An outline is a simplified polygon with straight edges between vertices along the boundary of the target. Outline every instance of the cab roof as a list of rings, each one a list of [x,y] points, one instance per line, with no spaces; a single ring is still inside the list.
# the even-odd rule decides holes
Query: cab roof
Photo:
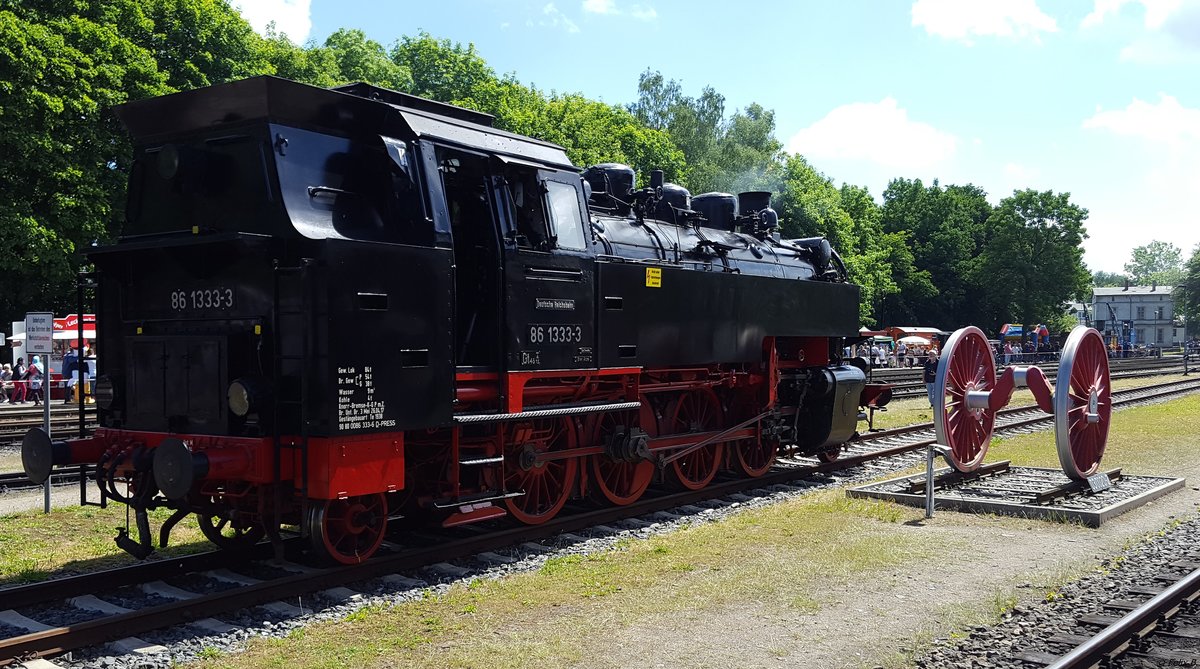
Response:
[[[555,168],[575,170],[563,148],[554,144],[491,127],[493,117],[483,113],[362,83],[326,89],[272,76],[260,76],[243,80],[124,104],[116,107],[116,113],[138,145],[156,144],[182,135],[256,121],[294,125],[351,136],[384,135],[408,140],[426,138],[472,150],[525,160]]]

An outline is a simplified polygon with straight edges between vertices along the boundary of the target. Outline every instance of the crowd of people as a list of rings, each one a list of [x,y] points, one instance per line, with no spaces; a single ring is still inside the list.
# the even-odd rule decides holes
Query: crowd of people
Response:
[[[893,347],[883,343],[876,342],[871,344],[861,343],[851,351],[847,348],[846,355],[861,358],[872,368],[899,367],[916,367],[921,365],[928,352],[937,350],[936,344],[911,344],[901,341]]]
[[[997,352],[999,360],[1003,365],[1018,364],[1032,364],[1038,362],[1045,362],[1057,359],[1061,351],[1061,347],[1048,339],[1037,343],[1030,341],[1022,342],[1005,341]]]
[[[32,402],[35,406],[49,401],[47,365],[39,355],[34,355],[27,366],[24,357],[18,357],[15,363],[0,365],[0,403],[23,404]],[[78,369],[83,365],[84,379],[90,379],[94,371],[95,353],[85,345],[82,357],[76,348],[68,348],[63,355],[61,372],[67,392],[65,402],[69,404],[72,400],[71,394],[78,381]]]

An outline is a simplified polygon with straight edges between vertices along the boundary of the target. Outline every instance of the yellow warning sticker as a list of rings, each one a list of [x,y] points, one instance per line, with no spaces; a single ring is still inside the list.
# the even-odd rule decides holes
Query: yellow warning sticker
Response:
[[[661,268],[648,267],[646,270],[646,276],[645,283],[646,287],[659,288],[662,284],[662,272]]]

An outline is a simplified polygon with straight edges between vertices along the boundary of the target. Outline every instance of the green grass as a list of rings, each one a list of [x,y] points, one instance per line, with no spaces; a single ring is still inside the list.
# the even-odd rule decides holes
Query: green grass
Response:
[[[845,582],[929,556],[940,547],[938,542],[894,530],[899,523],[919,517],[919,511],[878,502],[846,499],[841,491],[835,491],[740,514],[719,523],[697,525],[666,536],[622,543],[614,550],[597,554],[553,557],[535,572],[493,581],[473,581],[443,594],[389,607],[360,610],[339,623],[312,626],[301,643],[255,642],[243,656],[221,658],[220,666],[257,667],[409,666],[418,667],[554,667],[587,662],[589,646],[600,628],[606,639],[665,614],[710,612],[750,602],[808,615],[820,610],[831,582]]]
[[[1170,402],[1149,406],[1117,411],[1112,414],[1109,436],[1101,466],[1102,471],[1120,467],[1125,473],[1149,475],[1175,475],[1179,472],[1192,470],[1196,462],[1196,446],[1200,444],[1200,395],[1191,395]],[[1050,467],[1060,467],[1051,431],[993,440],[987,460],[1009,459],[1016,465]]]
[[[36,510],[0,516],[0,585],[40,581],[65,572],[91,571],[135,563],[135,559],[117,547],[113,541],[117,527],[125,525],[125,506],[113,504],[106,509],[95,507],[66,507],[55,509],[47,516]],[[166,549],[160,549],[158,555],[166,556],[179,555],[211,550],[212,546],[201,536],[193,517],[178,523],[172,534],[172,545]],[[151,512],[152,530],[157,533],[157,526],[169,516],[169,510]]]
[[[913,398],[898,399],[888,404],[888,412],[879,412],[875,413],[874,428],[885,429],[932,421],[932,411],[926,397],[922,396]],[[1183,380],[1190,378],[1179,375],[1162,376],[1125,379],[1117,379],[1112,382],[1114,390],[1120,390]],[[1035,403],[1031,394],[1026,388],[1015,391],[1008,406],[1030,405]],[[860,424],[860,429],[866,430],[865,422]]]

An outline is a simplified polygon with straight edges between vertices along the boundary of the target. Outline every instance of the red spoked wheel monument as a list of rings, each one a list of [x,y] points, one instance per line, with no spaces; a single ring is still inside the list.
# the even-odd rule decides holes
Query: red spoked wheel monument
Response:
[[[1028,387],[1042,410],[1055,416],[1055,443],[1063,471],[1070,479],[1083,480],[1097,472],[1105,447],[1111,413],[1111,387],[1107,354],[1101,335],[1094,329],[1081,326],[1072,331],[1061,353],[1056,386],[1052,386],[1038,366],[1007,366],[997,378],[994,354],[984,334],[976,326],[956,330],[947,341],[939,361],[934,399],[934,422],[937,441],[948,464],[959,472],[972,472],[981,465],[988,448],[994,427],[996,413],[1008,403],[1017,387]]]

